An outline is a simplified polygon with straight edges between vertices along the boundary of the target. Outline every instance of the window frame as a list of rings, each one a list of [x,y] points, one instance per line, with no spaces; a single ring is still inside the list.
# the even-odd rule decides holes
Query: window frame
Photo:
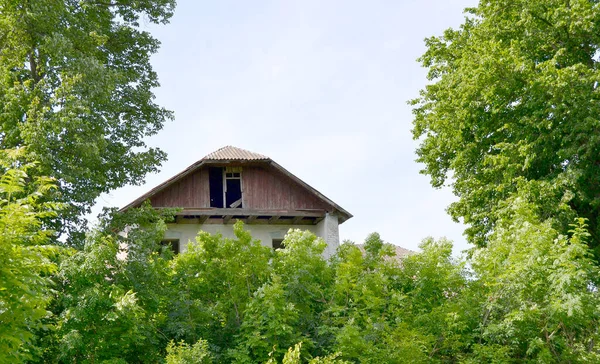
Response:
[[[223,168],[223,175],[222,179],[223,183],[223,208],[234,209],[229,206],[227,199],[227,180],[234,180],[236,179],[240,181],[241,208],[244,208],[245,204],[244,197],[244,191],[242,173],[242,167],[234,167],[228,166]],[[231,177],[226,175],[231,174]]]

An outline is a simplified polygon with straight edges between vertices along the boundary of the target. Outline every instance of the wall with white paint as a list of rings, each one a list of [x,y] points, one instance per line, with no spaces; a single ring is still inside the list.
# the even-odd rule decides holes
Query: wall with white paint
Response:
[[[317,229],[316,231],[316,235],[323,238],[327,244],[327,248],[325,250],[324,255],[328,257],[334,254],[340,244],[339,239],[339,223],[338,216],[334,214],[327,213],[324,219],[316,225]]]
[[[327,215],[323,220],[316,225],[245,225],[244,228],[249,231],[253,238],[261,241],[262,245],[272,247],[272,239],[283,239],[290,229],[294,229],[307,230],[322,238],[326,241],[327,245],[324,255],[327,257],[333,254],[339,245],[339,234],[337,216],[331,215]],[[179,239],[180,251],[183,252],[187,249],[188,242],[195,240],[196,236],[200,230],[213,234],[219,233],[226,238],[234,238],[233,225],[209,224],[168,224],[168,229],[165,234],[165,239]]]

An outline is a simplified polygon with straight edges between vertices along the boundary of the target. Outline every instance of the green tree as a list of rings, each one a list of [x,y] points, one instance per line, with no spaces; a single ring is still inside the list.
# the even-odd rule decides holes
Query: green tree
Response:
[[[283,242],[285,248],[277,250],[273,262],[274,269],[283,284],[287,300],[292,303],[300,315],[294,328],[304,337],[303,341],[304,351],[308,351],[313,355],[324,355],[329,352],[324,349],[331,338],[329,334],[321,331],[321,319],[332,298],[331,293],[334,281],[334,271],[331,265],[323,256],[327,244],[322,239],[317,237],[312,232],[296,229],[288,231]]]
[[[276,251],[271,262],[269,282],[256,290],[244,313],[244,319],[238,336],[236,349],[231,351],[234,362],[266,362],[270,356],[272,360],[280,360],[286,353],[287,348],[301,341],[307,355],[321,355],[326,353],[328,337],[320,332],[321,316],[327,306],[330,289],[333,282],[333,271],[322,255],[327,244],[310,231],[290,230],[283,241],[284,247]]]
[[[271,277],[272,282],[266,283],[256,291],[253,298],[245,309],[244,320],[240,328],[238,339],[238,344],[235,350],[230,350],[230,355],[235,363],[254,363],[267,361],[270,356],[278,358],[284,356],[287,347],[301,340],[302,336],[298,326],[299,312],[287,296],[279,276],[275,275]]]
[[[542,219],[553,217],[555,226],[565,234],[575,216],[587,218],[592,238],[588,242],[596,249],[600,243],[600,176],[599,81],[600,14],[597,1],[585,0],[491,0],[482,2],[475,8],[467,9],[467,19],[458,30],[449,29],[441,36],[426,39],[427,51],[419,60],[429,70],[428,78],[431,82],[413,102],[415,115],[413,136],[421,141],[417,152],[419,161],[425,164],[424,173],[430,175],[433,186],[440,187],[449,182],[459,199],[448,208],[452,217],[469,225],[466,233],[470,241],[480,246],[485,245],[498,220],[503,201],[519,190],[525,198],[539,205]]]
[[[175,0],[121,0],[117,1],[75,0],[54,1],[38,0],[0,0],[0,46],[2,53],[0,60],[0,149],[28,146],[28,159],[38,161],[35,170],[29,171],[35,175],[55,177],[58,181],[59,193],[52,198],[68,203],[68,209],[62,212],[54,222],[59,232],[83,230],[84,222],[80,215],[87,212],[97,196],[103,193],[130,183],[140,183],[148,172],[155,171],[165,155],[161,150],[145,147],[144,138],[159,131],[166,120],[172,117],[171,113],[155,104],[152,89],[158,86],[157,76],[150,64],[150,56],[157,51],[159,43],[147,32],[139,29],[140,19],[153,23],[165,23],[172,16]]]
[[[403,317],[406,325],[420,335],[424,351],[429,359],[433,358],[448,362],[456,362],[464,352],[468,352],[477,335],[482,297],[479,282],[473,279],[465,268],[465,262],[452,258],[452,243],[446,239],[435,240],[427,237],[420,245],[422,252],[408,256],[402,262],[402,278],[396,288],[405,298],[398,317]]]
[[[393,363],[409,362],[420,363],[429,361],[427,354],[434,341],[432,336],[412,324],[415,315],[412,311],[414,306],[409,304],[408,293],[411,287],[409,281],[413,278],[403,274],[402,265],[389,244],[384,244],[379,235],[375,233],[365,239],[364,251],[352,244],[343,244],[332,260],[335,273],[334,284],[332,288],[333,298],[323,315],[323,324],[322,331],[330,332],[334,337],[327,351],[341,353],[341,358],[355,362],[368,363],[388,362]],[[427,309],[432,310],[433,304]]]
[[[578,219],[571,227],[570,238],[552,228],[550,221],[541,222],[536,213],[536,205],[517,198],[509,207],[513,213],[511,218],[500,220],[487,248],[476,250],[472,263],[480,284],[474,287],[482,293],[479,303],[480,310],[479,343],[474,349],[474,356],[478,362],[489,361],[491,354],[496,351],[494,357],[498,360],[510,358],[514,361],[532,361],[549,363],[580,362],[600,362],[598,343],[600,322],[600,295],[597,289],[599,282],[599,270],[585,241],[589,238],[583,219]]]
[[[103,228],[89,233],[84,248],[62,263],[57,277],[59,294],[56,311],[57,321],[56,340],[50,340],[55,347],[44,360],[48,362],[97,362],[107,360],[119,362],[156,362],[162,357],[169,338],[165,336],[166,316],[171,298],[176,291],[171,285],[171,271],[170,262],[173,255],[169,249],[160,245],[166,226],[160,214],[147,204],[140,208],[131,210],[111,223],[101,224]],[[136,221],[125,227],[126,221]]]
[[[185,253],[178,255],[173,262],[173,286],[179,288],[173,298],[167,327],[168,335],[174,339],[192,343],[202,339],[207,340],[212,346],[217,361],[224,361],[223,355],[226,351],[235,347],[236,337],[244,320],[247,306],[259,288],[266,284],[273,270],[269,262],[273,256],[272,249],[263,245],[244,230],[241,221],[234,225],[234,238],[224,238],[219,234],[214,235],[204,232],[199,233],[195,242],[190,242]]]
[[[301,342],[289,348],[282,360],[282,364],[299,364],[304,362],[301,358],[301,354],[302,342]],[[332,354],[325,357],[317,357],[312,359],[307,362],[310,364],[349,364],[350,362],[345,361],[338,359],[339,354]],[[278,362],[272,357],[264,364],[277,364]]]
[[[191,346],[182,341],[177,344],[175,344],[172,340],[167,347],[167,351],[166,364],[210,364],[213,362],[211,356],[208,344],[205,340],[199,340],[198,342]]]
[[[44,178],[30,179],[25,172],[33,165],[23,165],[16,160],[20,153],[13,151],[1,151],[0,156],[0,329],[0,363],[19,362],[30,359],[35,351],[32,345],[35,338],[35,330],[44,330],[43,320],[49,316],[47,308],[52,298],[50,276],[57,268],[50,258],[58,253],[57,248],[49,245],[49,238],[53,232],[44,229],[41,219],[55,214],[60,205],[40,202],[42,198],[54,185],[50,179]],[[27,190],[34,190],[28,194]],[[26,188],[27,182],[30,188]]]

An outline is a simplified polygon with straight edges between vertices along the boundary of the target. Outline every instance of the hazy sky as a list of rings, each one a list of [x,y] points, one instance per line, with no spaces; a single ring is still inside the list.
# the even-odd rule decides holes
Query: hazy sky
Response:
[[[126,187],[100,197],[95,212],[102,206],[121,207],[214,150],[226,145],[232,145],[267,155],[353,214],[353,218],[340,226],[340,238],[361,242],[370,232],[377,231],[386,241],[415,250],[422,238],[445,236],[455,241],[455,252],[467,248],[460,225],[452,222],[444,210],[454,198],[449,189],[435,190],[430,186],[428,177],[419,174],[420,166],[414,162],[416,142],[411,138],[412,116],[407,100],[415,97],[426,82],[425,73],[416,60],[424,51],[424,37],[441,34],[444,29],[460,25],[464,19],[463,8],[475,5],[477,1],[455,0],[332,1],[327,0],[269,1],[207,1],[180,0],[170,25],[144,27],[163,43],[159,53],[153,57],[153,66],[159,75],[161,87],[155,90],[158,103],[175,112],[175,120],[149,141],[150,145],[161,147],[169,156],[160,173],[148,176],[146,185]]]

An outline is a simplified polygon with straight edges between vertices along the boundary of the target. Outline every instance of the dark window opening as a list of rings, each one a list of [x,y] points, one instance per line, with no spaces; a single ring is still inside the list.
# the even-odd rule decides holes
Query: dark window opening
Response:
[[[209,170],[209,178],[210,200],[210,207],[214,207],[221,208],[224,206],[223,203],[223,168],[219,167],[210,167]]]
[[[242,208],[242,190],[241,167],[229,167],[225,168],[219,167],[210,167],[209,170],[210,207],[223,208]]]
[[[284,248],[283,239],[272,239],[272,245],[273,249],[280,249]]]
[[[180,252],[180,248],[179,239],[165,239],[160,242],[161,246],[170,248],[174,254],[179,254]]]
[[[226,178],[226,208],[242,208],[242,198],[241,183],[241,179],[237,178]]]

